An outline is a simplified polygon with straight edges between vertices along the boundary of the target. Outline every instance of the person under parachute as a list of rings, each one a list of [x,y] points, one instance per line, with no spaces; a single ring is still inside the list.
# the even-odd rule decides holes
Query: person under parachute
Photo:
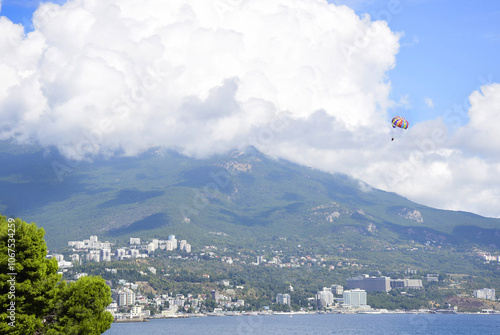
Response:
[[[407,120],[402,117],[398,116],[397,116],[392,119],[392,126],[395,130],[395,128],[407,129],[409,124]],[[395,137],[393,136],[391,140],[392,141],[394,141]]]

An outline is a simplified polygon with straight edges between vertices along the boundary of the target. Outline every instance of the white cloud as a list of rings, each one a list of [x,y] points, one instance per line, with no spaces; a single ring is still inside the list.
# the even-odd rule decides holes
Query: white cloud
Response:
[[[465,147],[473,153],[482,155],[484,157],[490,157],[498,162],[500,155],[500,137],[498,131],[498,125],[500,121],[500,84],[495,83],[486,85],[481,87],[480,91],[474,91],[469,98],[470,105],[469,112],[470,122],[459,130],[457,137],[460,144]]]
[[[82,0],[68,2],[62,6],[51,3],[42,3],[32,18],[35,30],[23,39],[21,30],[4,21],[1,29],[11,54],[1,55],[1,63],[8,76],[3,79],[2,87],[7,94],[0,101],[0,119],[5,126],[0,136],[24,142],[35,140],[44,145],[53,145],[66,155],[78,159],[100,153],[124,152],[131,155],[156,145],[172,146],[190,154],[207,155],[237,146],[247,137],[281,113],[286,111],[292,120],[306,120],[319,110],[338,121],[349,131],[371,124],[383,124],[390,86],[385,77],[386,71],[394,66],[398,45],[398,35],[391,32],[384,22],[361,19],[349,8],[336,6],[320,0],[275,0],[153,1],[141,3],[131,0],[109,0],[99,1]]]
[[[437,207],[467,210],[487,215],[500,216],[499,195],[499,142],[492,125],[498,124],[498,87],[491,84],[471,96],[470,124],[452,134],[447,133],[447,120],[440,119],[414,124],[391,141],[390,108],[410,106],[406,96],[396,103],[388,98],[391,89],[386,72],[394,67],[400,35],[390,31],[385,22],[358,17],[351,9],[321,0],[183,0],[139,2],[135,0],[72,0],[62,5],[42,3],[34,15],[34,30],[25,37],[22,27],[0,19],[0,72],[0,139],[15,139],[22,143],[37,142],[45,146],[55,146],[66,156],[77,159],[99,155],[134,155],[153,146],[169,147],[199,157],[252,145],[267,154],[328,171],[346,173],[375,187],[397,192],[418,202]]]

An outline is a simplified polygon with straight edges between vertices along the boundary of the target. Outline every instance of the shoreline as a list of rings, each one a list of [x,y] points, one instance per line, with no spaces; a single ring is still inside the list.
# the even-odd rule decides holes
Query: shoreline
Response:
[[[484,312],[459,312],[451,310],[413,310],[409,311],[397,310],[374,310],[339,310],[312,312],[245,312],[237,313],[233,312],[219,313],[208,313],[186,314],[181,314],[163,315],[138,318],[127,318],[115,319],[113,323],[150,322],[150,320],[163,319],[177,319],[186,318],[209,317],[240,316],[257,316],[261,315],[270,316],[287,316],[292,317],[302,315],[334,314],[348,314],[373,315],[396,314],[444,314],[467,315],[500,315],[500,311],[494,311],[486,313]]]

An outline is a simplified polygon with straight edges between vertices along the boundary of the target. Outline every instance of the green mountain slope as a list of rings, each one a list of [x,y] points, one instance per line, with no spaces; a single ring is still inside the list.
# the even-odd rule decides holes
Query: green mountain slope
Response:
[[[417,204],[395,194],[371,188],[344,175],[332,175],[284,161],[273,160],[253,150],[243,154],[238,152],[203,160],[199,160],[164,151],[151,151],[135,158],[123,158],[82,163],[67,162],[56,153],[36,150],[13,150],[3,144],[0,150],[0,213],[36,222],[47,230],[46,239],[50,248],[57,248],[67,245],[68,240],[78,240],[97,234],[101,240],[126,241],[130,237],[163,238],[172,233],[199,246],[211,244],[233,246],[240,248],[257,248],[271,241],[285,241],[289,244],[329,251],[342,246],[349,247],[366,246],[374,250],[382,250],[411,242],[433,246],[441,246],[495,248],[500,247],[500,220],[483,217],[469,213],[438,210]]]

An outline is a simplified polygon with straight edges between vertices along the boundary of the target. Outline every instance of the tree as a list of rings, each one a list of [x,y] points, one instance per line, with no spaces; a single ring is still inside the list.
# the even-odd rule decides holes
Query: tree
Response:
[[[95,335],[101,334],[107,330],[113,321],[112,314],[104,310],[112,301],[110,288],[105,283],[104,279],[96,276],[81,277],[78,281],[68,284],[63,282],[60,286],[54,311],[54,321],[46,335],[52,335],[61,334],[68,335]]]
[[[49,314],[54,305],[54,301],[57,291],[57,284],[61,279],[61,275],[57,274],[58,267],[56,259],[46,259],[47,250],[45,241],[43,228],[37,228],[35,224],[29,224],[19,219],[9,219],[0,215],[0,265],[2,272],[0,276],[0,305],[2,309],[0,316],[0,333],[19,334],[32,334],[43,326],[42,321],[45,316]],[[6,274],[3,269],[9,269]]]
[[[9,271],[0,273],[0,305],[2,309],[0,316],[0,333],[20,335],[31,334],[45,334],[49,335],[64,334],[100,334],[109,328],[112,322],[112,317],[110,313],[105,311],[105,307],[111,303],[111,294],[110,289],[105,283],[103,279],[98,277],[84,277],[75,282],[68,284],[61,280],[61,275],[57,274],[58,267],[56,259],[46,259],[47,251],[43,228],[39,228],[33,223],[29,224],[19,219],[8,219],[0,214],[0,267]]]
[[[205,308],[206,308],[208,312],[213,312],[216,307],[217,309],[217,302],[213,299],[206,299],[204,302]]]

